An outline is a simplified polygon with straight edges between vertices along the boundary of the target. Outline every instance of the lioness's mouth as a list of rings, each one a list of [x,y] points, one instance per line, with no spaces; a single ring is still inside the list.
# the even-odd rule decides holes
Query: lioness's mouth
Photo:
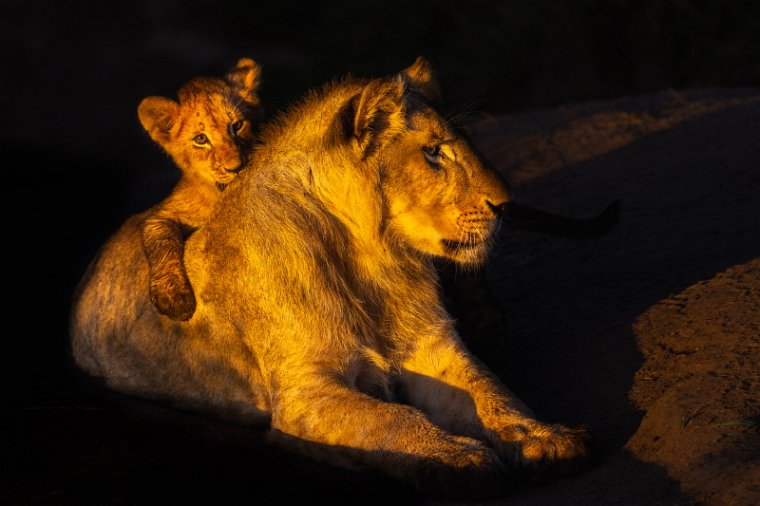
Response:
[[[466,242],[443,239],[442,242],[445,248],[451,251],[460,250],[464,250],[475,249],[481,247],[482,242],[478,241],[466,241]]]

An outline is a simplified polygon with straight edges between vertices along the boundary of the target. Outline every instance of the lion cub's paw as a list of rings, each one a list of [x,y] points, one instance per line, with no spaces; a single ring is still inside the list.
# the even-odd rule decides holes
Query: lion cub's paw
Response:
[[[158,279],[151,280],[150,287],[150,300],[160,313],[174,320],[181,321],[185,321],[190,319],[194,313],[196,308],[196,299],[191,285],[189,281],[185,276],[174,273]]]
[[[587,430],[583,428],[570,428],[560,424],[549,424],[537,423],[533,425],[517,430],[511,441],[503,442],[500,448],[500,453],[512,456],[517,469],[527,471],[539,477],[554,475],[564,476],[576,473],[585,467],[589,461],[591,437]]]

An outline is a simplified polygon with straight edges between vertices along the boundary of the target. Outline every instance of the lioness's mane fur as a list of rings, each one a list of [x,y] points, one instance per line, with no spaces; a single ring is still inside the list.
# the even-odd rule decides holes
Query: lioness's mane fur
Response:
[[[325,332],[321,346],[331,352],[344,347],[343,338],[353,345],[357,336],[371,336],[376,333],[377,319],[368,313],[382,314],[391,287],[420,278],[418,286],[410,286],[407,294],[415,306],[427,307],[426,312],[441,309],[431,299],[437,279],[429,258],[396,242],[383,223],[383,204],[377,191],[380,175],[376,172],[346,171],[342,169],[353,161],[344,160],[344,152],[334,149],[334,143],[344,142],[343,109],[347,99],[357,94],[366,82],[345,77],[314,90],[267,125],[261,134],[262,144],[256,148],[257,167],[226,191],[227,206],[220,206],[220,213],[235,213],[235,217],[226,215],[211,221],[209,233],[214,233],[213,227],[225,227],[236,221],[245,232],[238,236],[241,242],[232,247],[250,250],[250,268],[257,272],[241,277],[257,280],[255,290],[277,300],[298,297],[309,302],[326,321],[341,323],[341,327],[352,331],[349,337],[341,331]],[[294,326],[314,324],[310,314],[292,315]],[[354,300],[351,313],[345,312],[345,300]],[[296,280],[287,274],[294,271],[302,274]],[[383,236],[387,249],[377,247]],[[227,269],[221,264],[218,275],[222,276]],[[398,262],[397,255],[404,255],[406,262]],[[257,232],[277,230],[277,235]],[[450,320],[440,312],[441,322]],[[381,364],[386,373],[389,364]],[[205,233],[196,240],[203,241]]]

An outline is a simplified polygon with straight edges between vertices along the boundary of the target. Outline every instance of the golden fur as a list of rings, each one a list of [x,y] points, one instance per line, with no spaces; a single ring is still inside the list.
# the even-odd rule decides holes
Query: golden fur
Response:
[[[254,150],[247,163],[257,170],[246,170],[228,187],[206,226],[188,238],[185,258],[188,274],[198,296],[198,309],[187,323],[160,318],[140,286],[149,271],[140,247],[140,215],[128,220],[105,245],[83,279],[73,307],[71,333],[74,358],[85,371],[104,378],[110,388],[268,427],[275,442],[338,465],[373,469],[432,493],[487,496],[501,491],[515,470],[539,473],[574,470],[589,455],[584,432],[541,421],[465,348],[442,304],[433,259],[440,256],[468,266],[483,262],[497,219],[493,207],[509,199],[508,189],[459,132],[453,130],[429,102],[437,87],[428,63],[419,58],[412,66],[389,78],[363,80],[348,78],[325,86],[263,129],[263,143]]]
[[[237,175],[244,166],[245,156],[252,146],[261,118],[261,107],[257,91],[260,81],[260,68],[252,59],[242,58],[224,78],[196,77],[182,86],[178,93],[178,102],[168,98],[153,96],[143,99],[138,108],[138,116],[143,127],[174,161],[181,171],[181,176],[170,194],[152,209],[143,221],[142,240],[150,268],[149,285],[150,298],[160,313],[177,320],[187,320],[192,316],[196,305],[194,293],[183,263],[185,237],[204,225],[224,189]]]

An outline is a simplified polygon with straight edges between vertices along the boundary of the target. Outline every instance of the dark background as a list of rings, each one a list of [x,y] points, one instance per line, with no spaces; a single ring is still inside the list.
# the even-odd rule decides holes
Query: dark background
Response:
[[[79,405],[78,373],[70,365],[67,346],[67,323],[70,293],[97,248],[125,217],[160,200],[178,175],[167,158],[152,144],[137,122],[136,106],[147,94],[172,96],[183,82],[198,74],[222,75],[239,57],[250,56],[263,66],[262,99],[269,117],[314,86],[347,72],[367,77],[397,72],[422,54],[432,62],[444,89],[444,109],[462,120],[589,100],[635,95],[673,88],[760,86],[760,1],[621,0],[399,1],[334,2],[319,4],[282,0],[271,2],[142,1],[128,2],[3,2],[0,6],[0,36],[4,48],[0,77],[0,144],[3,160],[4,247],[6,271],[5,309],[10,325],[3,334],[3,413],[1,448],[10,459],[2,465],[34,472],[37,459],[18,438],[33,438],[12,416],[20,410],[44,410]]]

